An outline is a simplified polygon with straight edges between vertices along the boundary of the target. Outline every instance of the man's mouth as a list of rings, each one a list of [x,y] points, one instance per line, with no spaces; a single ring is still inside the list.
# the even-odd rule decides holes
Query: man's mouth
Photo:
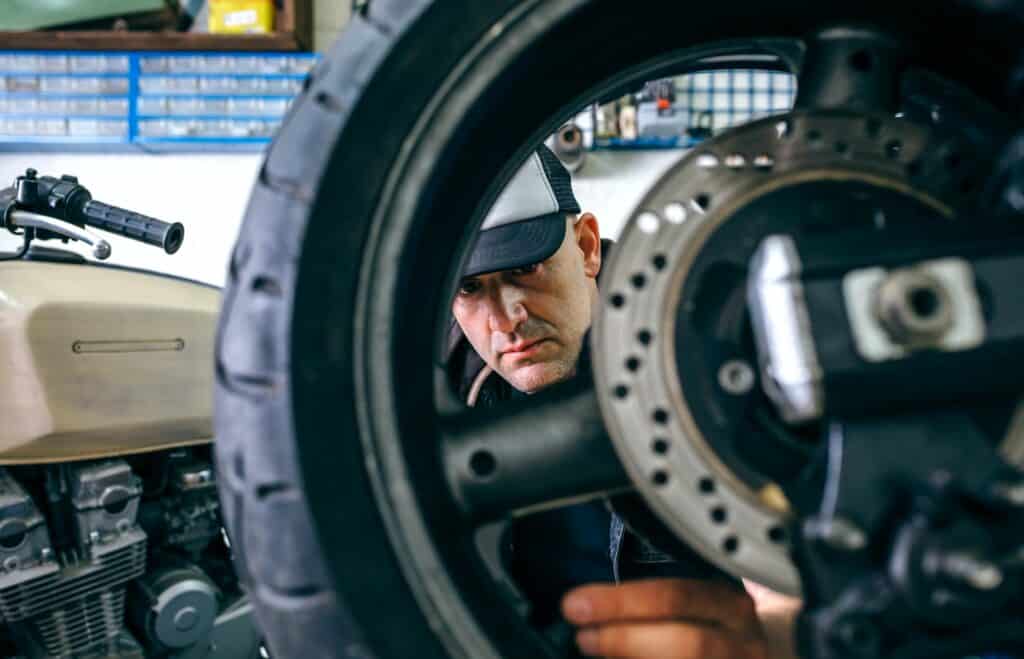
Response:
[[[527,341],[512,345],[501,351],[501,356],[515,358],[530,356],[540,349],[543,343],[547,342],[550,339],[544,338]]]

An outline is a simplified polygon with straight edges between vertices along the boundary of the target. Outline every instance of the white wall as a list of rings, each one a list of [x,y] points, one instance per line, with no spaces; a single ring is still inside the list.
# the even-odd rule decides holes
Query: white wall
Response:
[[[98,200],[169,221],[180,221],[186,226],[186,240],[177,254],[169,256],[157,248],[108,235],[114,251],[109,262],[170,273],[217,285],[223,285],[226,266],[263,155],[259,154],[161,155],[123,154],[0,154],[0,186],[6,187],[29,166],[46,175],[75,174]],[[574,188],[583,209],[596,214],[603,236],[615,238],[648,187],[682,155],[680,151],[592,152],[574,178]],[[0,251],[17,247],[18,238],[0,231]],[[90,255],[88,247],[73,243],[66,247]]]
[[[632,212],[646,192],[670,166],[678,162],[685,151],[679,150],[652,150],[648,151],[601,151],[588,153],[581,169],[573,175],[574,190],[583,211],[595,213],[602,235],[608,238],[617,238]]]
[[[107,235],[112,246],[111,262],[165,272],[217,285],[223,285],[228,260],[262,156],[258,154],[174,155],[110,154],[8,154],[0,154],[0,187],[11,185],[18,174],[30,166],[47,175],[75,174],[96,199],[168,221],[181,221],[186,229],[184,245],[175,255],[167,255],[159,248]],[[0,250],[9,250],[19,245],[19,239],[0,230]],[[90,255],[88,246],[72,243],[67,248]],[[52,240],[43,245],[61,246]]]
[[[314,50],[321,52],[326,51],[334,41],[340,29],[349,19],[351,7],[351,0],[313,0],[314,8],[313,20],[314,34]]]
[[[32,166],[45,175],[76,174],[96,199],[169,221],[181,221],[187,227],[184,246],[173,256],[166,255],[159,249],[116,237],[110,240],[114,251],[109,262],[145,268],[191,278],[217,285],[223,285],[230,250],[236,237],[252,185],[262,160],[262,154],[112,154],[0,153],[0,187],[11,185],[18,174]],[[351,0],[314,0],[314,49],[322,52],[331,45],[350,14]],[[0,252],[16,248],[20,240],[0,229]],[[73,243],[63,248],[71,249],[91,256],[88,247]]]
[[[186,226],[186,240],[177,254],[168,256],[162,250],[122,238],[107,236],[114,250],[109,262],[163,272],[223,286],[228,259],[262,158],[262,154],[158,155],[126,154],[0,154],[0,187],[6,187],[29,166],[46,175],[75,174],[98,200],[169,221],[180,221]],[[605,151],[590,153],[581,170],[574,176],[574,188],[583,210],[595,213],[604,237],[617,237],[630,214],[650,185],[681,156],[682,151]],[[4,231],[0,233],[0,250],[15,249],[18,239]],[[90,256],[89,247],[72,243],[66,247]]]

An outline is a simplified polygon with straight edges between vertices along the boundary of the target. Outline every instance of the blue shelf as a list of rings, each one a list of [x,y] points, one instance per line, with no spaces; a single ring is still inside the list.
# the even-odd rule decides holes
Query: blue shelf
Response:
[[[635,139],[609,138],[595,140],[591,150],[661,150],[689,148],[702,141],[686,137],[677,137],[642,137]]]
[[[270,142],[291,100],[300,92],[303,80],[320,55],[305,53],[206,53],[34,51],[0,51],[0,150],[17,151],[108,151],[112,150],[230,152],[263,150]],[[121,126],[105,125],[107,135],[86,136],[92,121],[97,129],[105,128],[100,122],[124,122],[123,136],[109,135]],[[105,100],[113,101],[107,113],[95,111]],[[62,101],[69,106],[65,113],[58,112]],[[139,100],[146,101],[143,113]]]

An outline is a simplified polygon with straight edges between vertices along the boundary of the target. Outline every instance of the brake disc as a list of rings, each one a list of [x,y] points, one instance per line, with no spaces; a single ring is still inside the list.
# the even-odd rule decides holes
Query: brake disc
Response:
[[[756,415],[761,382],[749,343],[744,294],[745,264],[761,239],[781,225],[764,210],[770,205],[788,230],[830,230],[831,214],[857,211],[879,231],[911,214],[935,222],[949,221],[974,191],[954,146],[927,125],[896,117],[832,111],[800,111],[751,123],[709,141],[687,155],[647,193],[632,216],[603,276],[604,310],[594,327],[594,363],[600,403],[617,453],[643,497],[663,523],[708,559],[731,573],[795,596],[801,592],[800,578],[786,551],[791,509],[776,474],[788,467],[770,464],[785,450],[812,452],[815,443],[796,438],[753,455],[740,455],[729,433],[748,433],[750,426],[736,425],[731,415]],[[840,201],[819,207],[815,190],[824,190]],[[766,438],[747,436],[746,445],[770,441]],[[701,327],[701,313],[717,318]]]

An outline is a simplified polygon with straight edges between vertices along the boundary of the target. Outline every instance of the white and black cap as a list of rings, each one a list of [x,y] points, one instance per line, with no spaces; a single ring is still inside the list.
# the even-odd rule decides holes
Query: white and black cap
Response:
[[[505,187],[483,221],[476,244],[462,275],[466,277],[527,266],[547,259],[559,249],[565,237],[567,215],[580,213],[580,207],[573,193],[570,174],[550,149],[542,144],[526,161]]]

